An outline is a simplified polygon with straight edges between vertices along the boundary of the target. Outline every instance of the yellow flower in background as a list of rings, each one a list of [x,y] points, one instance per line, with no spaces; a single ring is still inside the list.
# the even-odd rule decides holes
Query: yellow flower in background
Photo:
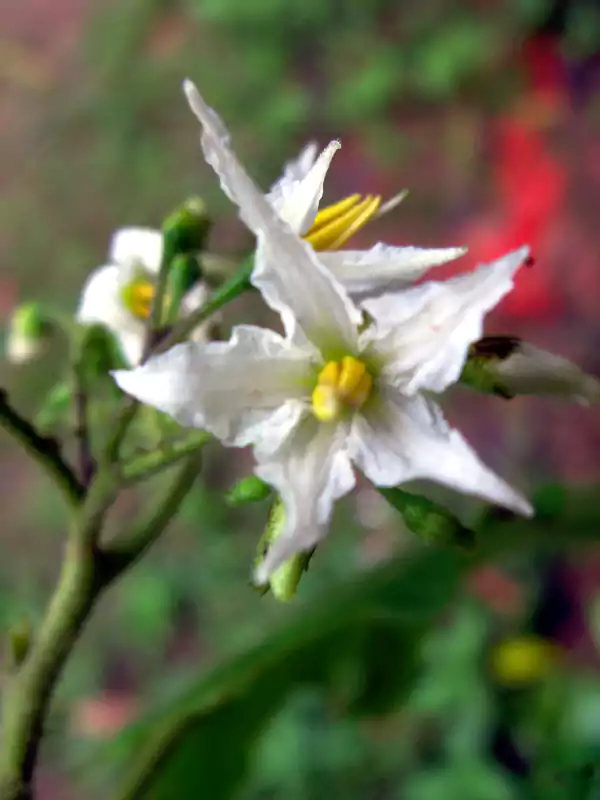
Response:
[[[506,639],[494,647],[491,656],[491,672],[497,682],[509,688],[522,688],[542,680],[553,671],[559,659],[560,651],[556,645],[541,637],[533,635],[523,635]]]

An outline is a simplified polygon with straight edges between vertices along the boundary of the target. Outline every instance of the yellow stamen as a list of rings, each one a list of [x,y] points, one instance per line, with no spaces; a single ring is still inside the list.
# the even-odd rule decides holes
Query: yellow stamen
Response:
[[[150,315],[155,294],[155,287],[153,283],[144,279],[136,279],[123,289],[123,300],[126,306],[132,314],[139,318],[144,320],[148,319]]]
[[[343,214],[358,203],[361,199],[361,195],[357,193],[349,196],[319,211],[307,235],[315,232]]]
[[[314,224],[305,235],[304,239],[316,250],[336,250],[369,221],[375,214],[381,202],[381,197],[368,195],[358,204],[359,195],[352,195],[344,200],[319,212]]]
[[[346,356],[339,362],[328,362],[319,375],[316,386],[312,395],[312,406],[314,415],[321,421],[329,422],[338,418],[345,409],[359,409],[367,400],[371,392],[373,382],[365,364],[352,356]]]

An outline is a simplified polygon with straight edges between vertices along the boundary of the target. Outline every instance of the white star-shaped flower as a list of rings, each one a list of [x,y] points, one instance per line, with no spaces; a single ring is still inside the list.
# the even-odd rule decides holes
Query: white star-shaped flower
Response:
[[[163,237],[160,231],[144,228],[124,228],[114,233],[109,250],[109,263],[93,271],[84,285],[76,317],[79,322],[86,324],[101,323],[117,336],[126,359],[133,366],[138,364],[142,356],[148,318],[152,307],[163,250]],[[208,296],[208,289],[200,282],[188,292],[182,301],[181,308],[183,314],[188,314],[204,303]],[[206,327],[202,326],[193,333],[192,339],[203,340],[206,334]]]
[[[529,515],[533,510],[525,499],[481,462],[464,438],[447,424],[440,409],[426,392],[440,392],[460,377],[469,344],[481,336],[483,316],[512,286],[512,276],[529,252],[525,247],[471,273],[442,283],[429,283],[364,303],[372,322],[365,328],[363,314],[320,260],[320,256],[281,219],[235,158],[220,119],[204,102],[192,85],[185,88],[203,128],[201,141],[205,157],[218,174],[224,191],[238,205],[241,217],[258,238],[253,282],[270,306],[280,313],[286,336],[254,326],[237,326],[229,342],[180,345],[135,370],[115,372],[116,381],[125,392],[171,415],[182,424],[207,429],[229,446],[254,446],[257,475],[274,487],[285,503],[287,527],[268,552],[255,578],[264,583],[275,569],[295,553],[310,549],[324,536],[335,500],[349,492],[355,484],[354,467],[362,472],[377,486],[390,487],[415,479],[429,479]]]

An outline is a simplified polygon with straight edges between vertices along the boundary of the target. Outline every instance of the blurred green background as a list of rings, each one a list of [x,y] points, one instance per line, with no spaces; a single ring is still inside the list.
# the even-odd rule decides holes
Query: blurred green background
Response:
[[[582,559],[574,545],[600,537],[600,422],[597,412],[543,400],[483,398],[460,391],[448,403],[449,416],[500,473],[539,498],[543,512],[530,547],[506,546],[466,577],[453,553],[417,552],[414,573],[403,555],[419,548],[383,499],[366,485],[340,508],[332,536],[319,551],[292,608],[258,595],[248,585],[254,549],[267,515],[264,507],[232,511],[222,497],[231,484],[251,469],[248,455],[212,447],[205,468],[176,523],[150,555],[102,601],[67,670],[53,712],[39,784],[41,800],[106,797],[156,710],[186,705],[199,709],[187,739],[149,797],[315,800],[332,797],[372,800],[501,800],[513,798],[599,798],[600,682],[598,663],[600,562],[589,549]],[[470,245],[470,254],[453,268],[460,270],[529,241],[537,262],[490,318],[489,331],[519,334],[600,372],[599,260],[600,146],[599,5],[595,2],[405,0],[285,0],[53,0],[4,1],[0,36],[1,148],[0,312],[7,321],[16,303],[36,297],[70,315],[87,274],[104,260],[111,232],[126,225],[159,226],[166,213],[192,193],[204,196],[216,221],[210,250],[237,260],[252,243],[199,154],[198,129],[179,88],[184,77],[192,78],[232,131],[237,152],[265,188],[307,140],[343,140],[327,181],[325,202],[356,192],[390,195],[409,187],[410,197],[390,216],[362,231],[357,246],[384,241],[429,246]],[[65,520],[62,507],[43,476],[3,437],[0,458],[2,525],[0,568],[0,625],[39,617],[59,564]],[[42,362],[20,368],[1,362],[2,382],[19,408],[33,416],[65,363],[60,343]],[[228,313],[228,320],[265,318],[257,299],[241,300]],[[116,512],[125,516],[146,504],[150,487],[125,498]],[[140,713],[145,721],[120,734]],[[382,572],[368,570],[396,556]],[[503,539],[499,522],[489,536]]]

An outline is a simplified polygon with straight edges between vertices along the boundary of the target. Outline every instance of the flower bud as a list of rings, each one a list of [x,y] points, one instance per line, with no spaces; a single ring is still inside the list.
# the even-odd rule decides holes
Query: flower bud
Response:
[[[515,337],[492,336],[483,338],[471,346],[469,355],[460,380],[475,390],[508,398],[518,395],[557,395],[584,405],[600,402],[600,380],[594,376],[587,374],[575,364],[562,357],[536,347]]]
[[[203,250],[211,227],[211,222],[204,201],[198,197],[192,197],[187,200],[167,217],[163,224],[163,228],[165,255],[169,262],[178,255],[193,255]]]
[[[299,553],[290,558],[271,574],[268,585],[274,597],[281,602],[289,602],[295,595],[303,573],[307,570],[311,558],[315,549],[309,552]],[[254,563],[257,568],[273,543],[283,533],[285,526],[285,506],[279,497],[273,503],[266,529],[259,543],[258,553]]]
[[[272,491],[270,486],[255,475],[251,475],[242,479],[236,483],[226,496],[226,502],[231,506],[235,507],[255,502],[259,502],[269,497]]]
[[[14,364],[25,364],[40,357],[45,351],[54,326],[52,322],[44,312],[38,303],[32,302],[21,305],[12,316],[8,333],[6,349],[7,359]]]

